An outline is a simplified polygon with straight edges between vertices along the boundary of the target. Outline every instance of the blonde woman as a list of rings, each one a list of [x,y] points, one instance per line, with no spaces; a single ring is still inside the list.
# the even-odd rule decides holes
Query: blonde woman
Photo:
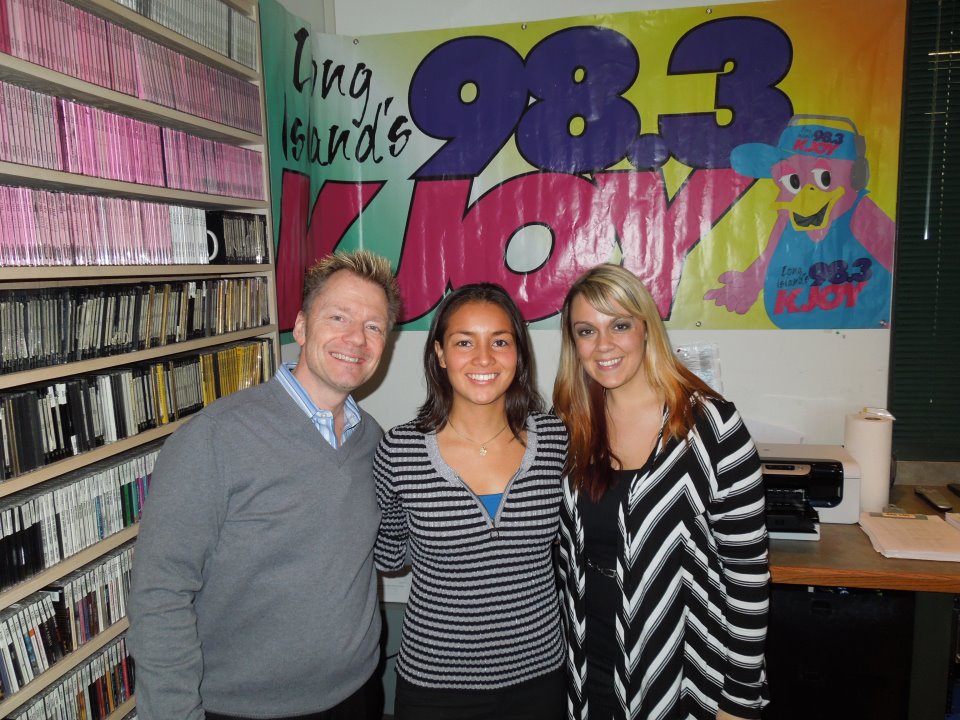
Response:
[[[734,406],[685,368],[674,356],[652,297],[635,275],[617,265],[600,265],[581,276],[570,288],[562,309],[562,350],[554,392],[555,410],[569,428],[570,441],[561,518],[561,568],[568,633],[569,717],[589,720],[693,718],[703,719],[758,718],[767,696],[763,662],[767,620],[769,579],[763,491],[757,451]]]

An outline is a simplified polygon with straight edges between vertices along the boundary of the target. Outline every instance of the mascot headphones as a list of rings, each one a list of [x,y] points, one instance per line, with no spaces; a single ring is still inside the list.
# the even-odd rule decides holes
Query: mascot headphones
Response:
[[[851,185],[858,192],[864,190],[868,185],[870,173],[869,164],[865,156],[866,140],[859,132],[854,122],[847,117],[839,116],[808,114],[797,114],[792,117],[787,126],[805,125],[814,122],[820,123],[824,121],[846,124],[852,132],[856,156],[851,173]]]

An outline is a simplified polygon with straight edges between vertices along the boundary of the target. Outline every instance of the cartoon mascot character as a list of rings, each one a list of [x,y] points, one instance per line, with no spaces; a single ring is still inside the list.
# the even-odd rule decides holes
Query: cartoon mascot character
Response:
[[[717,278],[725,286],[710,290],[703,297],[742,315],[754,305],[762,289],[767,316],[780,328],[875,328],[888,327],[891,289],[895,224],[868,196],[869,167],[864,156],[865,142],[850,119],[825,116],[795,115],[782,133],[776,147],[758,142],[741,145],[731,151],[731,166],[742,175],[754,178],[772,178],[780,190],[774,206],[778,214],[765,249],[745,271],[727,270]]]

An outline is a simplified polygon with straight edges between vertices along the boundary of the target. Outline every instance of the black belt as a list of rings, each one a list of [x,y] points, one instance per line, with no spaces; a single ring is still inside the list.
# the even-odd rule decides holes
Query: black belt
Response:
[[[615,568],[611,568],[600,565],[590,558],[585,556],[584,560],[586,568],[597,573],[609,578],[617,578],[617,573]]]

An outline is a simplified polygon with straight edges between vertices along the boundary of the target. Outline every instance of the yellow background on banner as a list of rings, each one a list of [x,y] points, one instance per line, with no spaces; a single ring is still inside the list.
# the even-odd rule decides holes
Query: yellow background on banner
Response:
[[[870,168],[869,195],[890,217],[895,219],[899,152],[905,7],[904,0],[882,0],[878,2],[807,2],[790,0],[755,4],[712,7],[711,18],[747,14],[769,19],[785,30],[793,44],[793,62],[788,76],[778,85],[791,99],[796,113],[850,117],[866,140],[866,155]],[[725,270],[744,270],[764,248],[777,214],[772,206],[778,192],[773,180],[760,179],[721,222],[688,254],[669,325],[674,327],[751,328],[773,328],[760,299],[744,317],[702,301],[704,291],[721,285],[716,280]],[[704,9],[670,11],[671,18],[689,14],[691,23],[703,20]],[[677,41],[675,37],[665,38],[667,44]],[[689,108],[690,94],[683,101]]]

